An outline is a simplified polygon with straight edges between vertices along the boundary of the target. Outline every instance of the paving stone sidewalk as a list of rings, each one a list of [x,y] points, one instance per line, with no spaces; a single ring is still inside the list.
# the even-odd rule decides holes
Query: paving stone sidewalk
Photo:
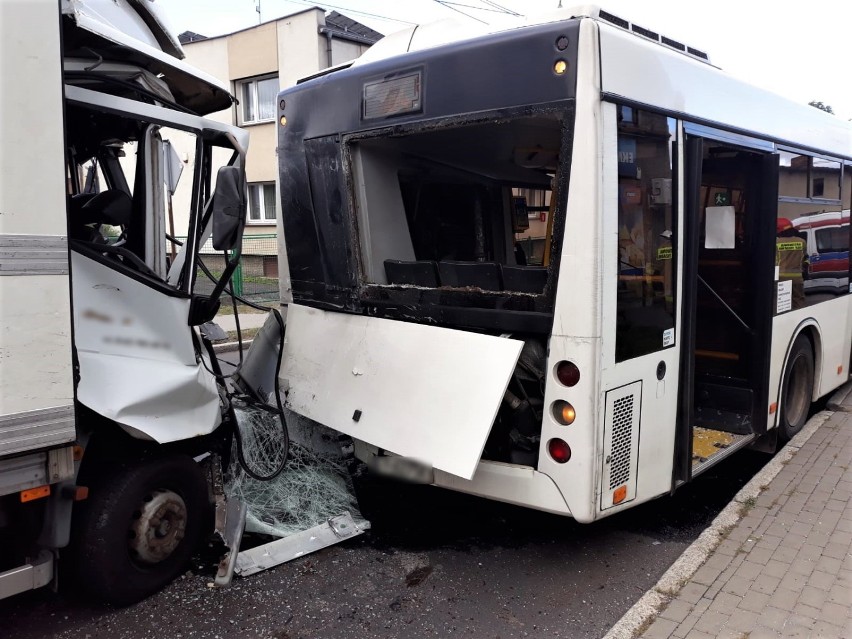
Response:
[[[739,505],[742,516],[707,559],[638,636],[648,639],[675,638],[681,639],[807,637],[852,638],[852,411],[852,396],[795,452],[764,490]]]

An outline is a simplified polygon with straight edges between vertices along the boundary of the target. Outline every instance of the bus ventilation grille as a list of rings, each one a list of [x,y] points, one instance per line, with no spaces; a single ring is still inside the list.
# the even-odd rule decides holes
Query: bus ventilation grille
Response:
[[[627,31],[631,32],[675,50],[695,59],[710,63],[708,54],[702,51],[684,44],[678,41],[641,26],[635,24],[625,19],[597,8],[596,13],[592,12],[591,17],[607,22]]]
[[[643,36],[656,42],[659,42],[660,37],[657,33],[645,28],[635,24],[631,24],[631,29],[633,32]]]
[[[609,13],[602,10],[598,14],[601,19],[609,22],[624,29],[630,29],[630,23],[626,20]]]
[[[686,52],[687,46],[679,42],[665,36],[661,36],[662,43],[668,46],[678,50],[682,52]],[[704,57],[706,58],[706,54]]]
[[[617,399],[613,404],[612,427],[611,466],[609,488],[612,490],[628,482],[631,468],[631,452],[632,432],[634,417],[634,395],[630,395]]]

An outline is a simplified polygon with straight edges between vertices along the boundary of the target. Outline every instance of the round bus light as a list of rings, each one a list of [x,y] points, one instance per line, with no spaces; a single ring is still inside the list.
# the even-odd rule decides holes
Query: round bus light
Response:
[[[555,438],[548,441],[548,451],[552,459],[556,462],[561,464],[569,461],[571,457],[571,450],[568,444],[562,439]]]
[[[561,75],[565,74],[568,69],[568,62],[560,59],[555,62],[553,67],[554,71],[557,75]]]
[[[567,387],[573,387],[580,381],[580,372],[577,366],[573,362],[567,361],[562,361],[557,365],[556,372],[558,381],[563,385]]]
[[[569,425],[573,423],[576,417],[576,413],[574,407],[568,402],[561,400],[556,400],[552,406],[552,413],[555,420],[562,425]]]
[[[287,117],[282,115],[280,118],[280,122],[281,126],[286,126],[287,122]]]

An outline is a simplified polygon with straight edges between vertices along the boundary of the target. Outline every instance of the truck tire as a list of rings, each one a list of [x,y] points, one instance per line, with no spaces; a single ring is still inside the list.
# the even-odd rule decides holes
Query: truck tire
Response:
[[[187,456],[171,455],[125,464],[99,477],[95,485],[90,486],[90,497],[74,515],[70,561],[74,585],[96,600],[116,605],[128,605],[155,593],[174,579],[182,570],[194,551],[202,534],[210,529],[211,515],[206,477],[200,466]]]
[[[814,372],[814,356],[810,341],[804,334],[800,334],[793,343],[784,371],[783,391],[781,396],[778,438],[780,443],[786,443],[802,429],[807,420],[813,392]]]

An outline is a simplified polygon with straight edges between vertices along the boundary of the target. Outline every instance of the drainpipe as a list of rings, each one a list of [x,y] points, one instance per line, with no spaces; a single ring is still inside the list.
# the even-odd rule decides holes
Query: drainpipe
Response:
[[[326,54],[327,52],[327,67],[332,67],[332,32],[329,30],[323,30],[327,40]]]

